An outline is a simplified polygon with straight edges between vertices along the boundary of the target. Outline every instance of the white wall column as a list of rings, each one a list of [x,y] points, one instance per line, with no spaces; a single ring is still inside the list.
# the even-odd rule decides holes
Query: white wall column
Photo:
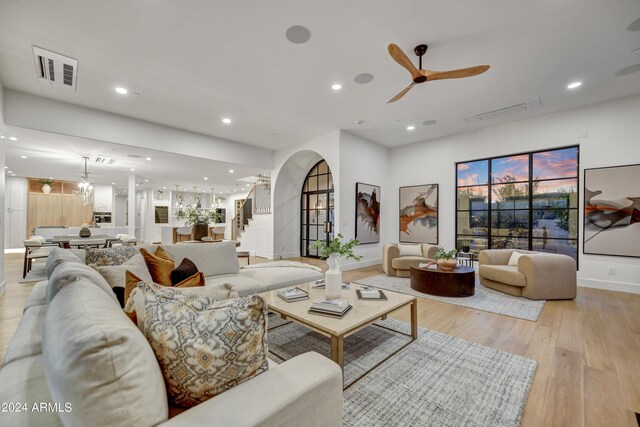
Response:
[[[5,163],[5,145],[0,142],[0,268],[0,296],[4,295],[6,282],[5,277],[4,248],[5,250],[4,231],[6,218],[5,205],[5,178],[6,174],[4,169]],[[1,86],[0,90],[2,90]]]
[[[137,214],[136,209],[136,181],[135,183],[136,176],[133,172],[128,175],[128,188],[127,192],[128,202],[128,230],[127,234],[134,236],[136,235],[135,231]]]

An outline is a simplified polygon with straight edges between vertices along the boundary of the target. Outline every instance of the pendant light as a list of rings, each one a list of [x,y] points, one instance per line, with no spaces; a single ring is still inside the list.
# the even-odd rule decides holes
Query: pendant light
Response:
[[[83,157],[84,163],[84,174],[83,172],[82,182],[78,184],[79,188],[79,193],[82,206],[83,205],[89,205],[93,204],[94,194],[94,186],[89,181],[87,169],[87,162],[90,157]]]

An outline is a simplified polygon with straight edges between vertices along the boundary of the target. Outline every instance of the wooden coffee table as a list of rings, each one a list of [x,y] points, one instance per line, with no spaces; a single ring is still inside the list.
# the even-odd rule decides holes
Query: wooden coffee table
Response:
[[[311,288],[311,282],[296,286],[309,292],[309,299],[290,303],[283,300],[277,296],[277,290],[260,294],[267,302],[269,310],[278,314],[284,319],[290,319],[299,323],[306,327],[331,338],[331,359],[344,369],[344,339],[371,324],[378,319],[385,319],[387,314],[401,307],[410,306],[411,316],[411,335],[393,331],[413,337],[409,343],[417,339],[417,297],[386,290],[383,291],[389,300],[359,300],[355,291],[363,286],[351,283],[351,289],[342,291],[341,299],[346,299],[353,307],[343,318],[339,319],[307,313],[313,302],[325,297],[325,289]],[[392,356],[407,345],[388,356],[385,360]]]
[[[410,266],[410,286],[414,290],[432,295],[448,297],[466,297],[475,295],[475,271],[472,267],[458,266],[451,271],[444,271],[439,268],[422,268]]]

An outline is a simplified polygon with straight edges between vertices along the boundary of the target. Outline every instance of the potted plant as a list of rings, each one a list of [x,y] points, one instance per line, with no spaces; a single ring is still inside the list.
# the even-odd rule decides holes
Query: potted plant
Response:
[[[470,253],[470,246],[471,240],[463,238],[464,239],[460,239],[459,241],[461,252],[466,253]]]
[[[208,235],[208,223],[215,223],[220,219],[221,215],[214,210],[205,210],[189,207],[190,208],[179,209],[176,215],[178,219],[184,220],[186,226],[192,226],[194,231],[194,239],[199,240]]]
[[[319,240],[309,245],[309,250],[317,249],[320,256],[326,258],[327,264],[329,268],[325,274],[325,291],[326,297],[332,299],[339,298],[341,294],[342,284],[342,275],[337,263],[340,257],[350,258],[358,261],[363,257],[353,254],[353,248],[361,243],[358,240],[352,239],[345,243],[340,240],[344,237],[339,233],[328,243]]]
[[[434,257],[439,268],[444,271],[452,271],[456,267],[457,263],[456,257],[457,253],[455,249],[447,252],[440,246],[438,251]]]
[[[43,186],[41,188],[43,193],[48,194],[49,194],[51,190],[51,186],[54,182],[54,180],[50,179],[41,179],[37,181]]]

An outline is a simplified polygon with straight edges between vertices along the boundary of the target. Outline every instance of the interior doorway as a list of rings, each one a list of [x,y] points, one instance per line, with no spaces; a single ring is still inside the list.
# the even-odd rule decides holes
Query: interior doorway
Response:
[[[309,249],[309,245],[313,244],[319,240],[327,243],[334,237],[334,187],[332,175],[327,162],[323,160],[313,166],[305,179],[301,196],[301,243],[300,252],[301,256],[319,258],[317,248]]]

